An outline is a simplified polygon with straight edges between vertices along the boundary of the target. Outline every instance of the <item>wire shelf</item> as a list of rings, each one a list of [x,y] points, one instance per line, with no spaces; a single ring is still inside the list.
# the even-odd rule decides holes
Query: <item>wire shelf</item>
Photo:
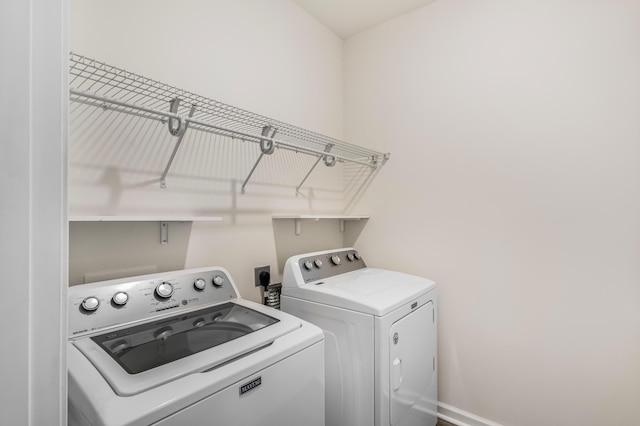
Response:
[[[271,155],[276,147],[314,156],[318,159],[300,184],[296,188],[296,192],[322,159],[327,166],[332,166],[337,162],[355,163],[375,169],[383,165],[391,156],[355,145],[216,101],[74,53],[70,53],[70,101],[94,107],[108,109],[166,123],[171,134],[178,138],[174,151],[161,178],[162,185],[187,128],[231,137],[260,144],[261,154],[243,185],[242,191],[263,155]]]

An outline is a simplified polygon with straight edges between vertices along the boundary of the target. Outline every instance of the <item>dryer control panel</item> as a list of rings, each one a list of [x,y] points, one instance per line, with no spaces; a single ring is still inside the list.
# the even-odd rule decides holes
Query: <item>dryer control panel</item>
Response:
[[[310,254],[299,258],[297,264],[305,284],[306,283],[361,269],[366,268],[366,264],[358,252],[353,249],[345,249],[338,251],[326,251]]]
[[[123,325],[160,316],[223,302],[239,297],[237,289],[227,271],[219,267],[213,267],[154,274],[78,285],[70,287],[68,293],[69,325],[69,337],[72,338],[116,326]]]

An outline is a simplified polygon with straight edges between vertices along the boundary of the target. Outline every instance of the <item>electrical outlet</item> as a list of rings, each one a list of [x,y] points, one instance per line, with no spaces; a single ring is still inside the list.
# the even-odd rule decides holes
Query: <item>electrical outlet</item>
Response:
[[[270,274],[270,267],[268,264],[267,266],[257,267],[254,270],[254,277],[255,287],[263,285],[261,284],[260,275],[264,272]]]

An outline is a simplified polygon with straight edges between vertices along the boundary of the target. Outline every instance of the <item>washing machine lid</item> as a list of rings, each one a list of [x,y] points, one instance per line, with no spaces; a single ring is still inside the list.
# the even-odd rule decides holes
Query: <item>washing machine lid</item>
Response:
[[[373,268],[366,268],[292,287],[283,287],[282,294],[293,297],[377,316],[383,316],[400,307],[435,288],[435,283],[425,278],[399,272]]]
[[[301,320],[283,313],[243,299],[237,299],[225,303],[176,315],[83,337],[71,342],[91,362],[109,384],[117,395],[124,396],[135,395],[190,374],[196,374],[210,371],[221,365],[226,365],[272,344],[276,339],[301,327]]]

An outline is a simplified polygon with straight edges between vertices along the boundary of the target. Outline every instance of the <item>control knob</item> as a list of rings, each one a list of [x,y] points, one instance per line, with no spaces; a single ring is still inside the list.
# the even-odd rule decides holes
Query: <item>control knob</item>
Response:
[[[194,288],[199,291],[200,291],[204,290],[206,286],[206,282],[204,279],[200,278],[199,278],[195,280],[194,284]]]
[[[91,296],[86,298],[82,301],[81,306],[85,311],[92,312],[97,310],[100,304],[98,299],[94,296]]]
[[[304,265],[305,269],[310,270],[313,268],[313,265],[311,261],[308,261],[304,262]]]
[[[223,277],[219,275],[217,275],[213,278],[213,282],[212,280],[214,286],[218,287],[222,286],[222,285],[224,281]]]
[[[330,257],[332,263],[337,266],[341,264],[341,260],[339,256],[337,255],[332,255],[331,258]]]
[[[113,295],[112,300],[113,304],[114,304],[118,306],[123,306],[128,302],[129,298],[128,294],[124,292],[118,292]]]
[[[158,297],[163,299],[167,299],[171,297],[174,291],[174,290],[173,286],[169,283],[167,282],[163,282],[156,287],[155,292]]]
[[[349,253],[348,255],[347,253],[347,258],[349,261],[353,261],[355,257],[353,253]]]
[[[353,254],[355,259],[358,260],[360,260],[361,257],[358,252],[354,252]]]
[[[320,259],[316,259],[315,261],[314,259],[314,264],[317,268],[321,268],[323,264],[323,263]]]

